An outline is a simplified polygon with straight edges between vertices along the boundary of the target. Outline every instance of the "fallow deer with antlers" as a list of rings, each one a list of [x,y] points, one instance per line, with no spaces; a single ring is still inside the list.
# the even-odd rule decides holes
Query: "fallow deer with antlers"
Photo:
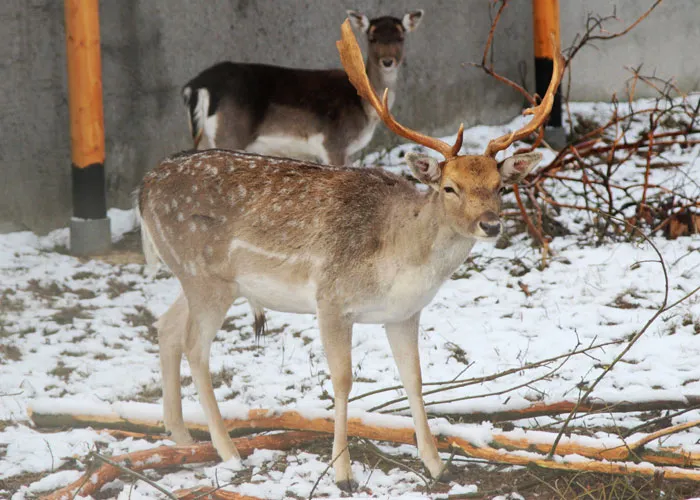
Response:
[[[534,116],[522,129],[490,141],[483,155],[460,155],[462,128],[453,146],[398,124],[388,110],[386,92],[382,103],[368,80],[357,42],[346,20],[338,46],[342,61],[355,87],[394,133],[443,154],[445,161],[410,152],[405,158],[415,178],[428,187],[427,191],[416,188],[411,182],[380,169],[330,168],[299,161],[221,150],[182,153],[166,159],[143,179],[139,200],[144,250],[149,263],[162,259],[180,281],[183,293],[157,322],[164,389],[164,422],[177,444],[192,441],[183,421],[181,405],[180,364],[183,351],[188,361],[215,447],[223,460],[239,457],[227,433],[212,388],[209,366],[210,346],[234,299],[244,296],[255,309],[317,314],[322,342],[327,358],[335,399],[335,421],[333,451],[336,482],[342,489],[354,488],[347,445],[347,405],[352,383],[351,342],[353,323],[383,323],[412,411],[419,454],[433,478],[442,476],[444,467],[431,434],[424,407],[418,345],[420,311],[432,300],[442,283],[463,263],[477,240],[492,241],[502,232],[499,217],[501,188],[524,178],[541,159],[540,153],[519,154],[497,163],[495,154],[541,127],[549,113],[563,67],[561,56],[555,59],[554,76],[540,105],[527,111]]]
[[[185,85],[182,91],[195,148],[226,148],[274,156],[281,156],[335,165],[349,164],[349,157],[362,149],[369,143],[380,120],[371,105],[359,97],[344,71],[337,69],[313,70],[234,62],[223,62],[206,69]],[[417,29],[423,17],[423,10],[417,10],[405,14],[401,19],[389,16],[372,19],[356,11],[348,11],[348,18],[356,29],[366,34],[368,45],[367,72],[373,87],[379,91],[389,88],[389,106],[394,102],[403,56],[405,35]]]

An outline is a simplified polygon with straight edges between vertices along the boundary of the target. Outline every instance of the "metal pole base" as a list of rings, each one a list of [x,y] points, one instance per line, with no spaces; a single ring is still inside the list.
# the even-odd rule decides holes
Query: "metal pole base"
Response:
[[[554,127],[546,126],[545,128],[544,139],[547,143],[551,147],[556,150],[562,150],[567,143],[567,135],[566,131],[564,127]]]
[[[111,227],[109,218],[97,219],[84,219],[72,218],[70,225],[70,251],[72,255],[79,256],[84,256],[107,253],[111,248]]]

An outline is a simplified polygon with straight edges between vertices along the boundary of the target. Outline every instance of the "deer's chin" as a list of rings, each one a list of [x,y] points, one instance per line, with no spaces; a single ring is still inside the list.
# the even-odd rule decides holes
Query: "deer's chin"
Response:
[[[478,228],[477,229],[469,231],[468,236],[469,237],[478,241],[483,242],[491,243],[495,243],[503,232],[499,232],[499,234],[494,236],[490,236]]]
[[[476,234],[471,237],[475,238],[478,241],[494,243],[497,241],[500,236],[500,232],[499,235],[495,236],[489,236]]]

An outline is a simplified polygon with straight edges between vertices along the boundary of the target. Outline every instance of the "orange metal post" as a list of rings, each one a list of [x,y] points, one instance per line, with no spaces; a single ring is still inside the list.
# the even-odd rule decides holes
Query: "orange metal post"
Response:
[[[71,223],[71,249],[80,254],[95,253],[109,248],[109,221],[106,217],[105,178],[104,166],[105,156],[104,121],[103,111],[98,0],[64,0],[65,12],[66,47],[69,97],[73,193],[73,219]]]
[[[560,29],[559,0],[532,0],[533,6],[535,64],[536,92],[542,97],[545,93],[552,77],[553,65],[553,48],[551,42],[550,34],[554,34],[556,41],[556,46],[560,48]],[[561,95],[558,89],[548,124],[553,127],[561,127]]]
[[[65,0],[65,9],[70,125],[73,164],[81,169],[95,163],[103,164],[105,159],[100,46],[98,0]]]

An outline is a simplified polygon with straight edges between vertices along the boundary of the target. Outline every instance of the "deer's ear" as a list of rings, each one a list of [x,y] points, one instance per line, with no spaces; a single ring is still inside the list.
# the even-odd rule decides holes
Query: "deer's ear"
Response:
[[[498,166],[501,176],[503,185],[516,184],[522,181],[538,164],[542,158],[542,154],[537,152],[532,152],[523,154],[515,155],[504,160]]]
[[[370,24],[368,17],[363,14],[356,11],[351,10],[347,10],[347,14],[352,26],[359,31],[365,33],[369,30]]]
[[[439,185],[442,173],[438,160],[429,156],[410,152],[404,156],[414,177],[422,183],[427,185],[436,190],[439,189]]]
[[[421,10],[412,11],[404,15],[402,20],[402,24],[407,33],[415,30],[420,24],[423,17],[424,12],[421,8]]]

